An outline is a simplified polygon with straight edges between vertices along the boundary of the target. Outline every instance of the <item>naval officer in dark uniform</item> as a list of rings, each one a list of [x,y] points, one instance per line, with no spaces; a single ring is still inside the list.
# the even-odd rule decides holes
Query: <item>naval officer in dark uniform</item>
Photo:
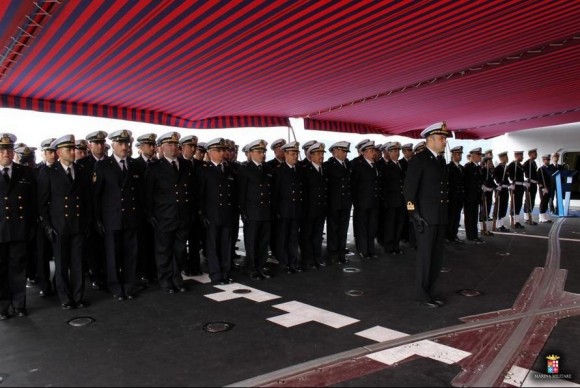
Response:
[[[464,168],[461,163],[463,152],[463,146],[457,146],[451,149],[451,160],[448,164],[449,194],[449,220],[446,237],[449,242],[458,243],[463,243],[464,241],[458,238],[458,232],[465,196],[465,189]]]
[[[509,229],[504,226],[504,219],[507,214],[509,199],[509,190],[510,184],[507,172],[507,162],[508,160],[507,151],[498,153],[499,163],[494,168],[493,174],[496,187],[495,191],[496,191],[494,203],[493,216],[496,222],[496,229],[493,231],[509,232]]]
[[[287,273],[295,273],[303,271],[298,262],[299,228],[300,223],[303,216],[303,188],[302,169],[297,169],[297,164],[299,153],[299,143],[295,142],[290,142],[281,147],[284,152],[285,162],[279,165],[273,172],[272,202],[273,208],[274,222],[277,223],[277,249],[276,256],[284,268]]]
[[[83,261],[84,245],[92,224],[93,216],[92,212],[91,181],[92,172],[88,172],[82,165],[74,163],[75,159],[75,139],[73,135],[66,135],[54,141],[51,147],[55,149],[60,161],[40,171],[38,177],[38,206],[42,225],[46,234],[52,242],[55,258],[55,279],[56,289],[63,309],[81,308],[87,305],[84,299],[84,282]]]
[[[158,137],[157,146],[161,148],[162,158],[151,164],[145,174],[145,187],[146,211],[150,224],[154,227],[155,243],[155,253],[158,281],[161,288],[165,293],[186,292],[183,282],[182,272],[185,260],[186,245],[193,216],[194,184],[193,167],[190,162],[178,158],[178,147],[180,134],[176,132],[169,132]]]
[[[84,266],[88,271],[92,288],[98,290],[104,288],[105,272],[105,261],[104,240],[94,228],[90,228],[86,241],[84,251],[84,258],[85,262]],[[102,160],[106,157],[106,140],[108,133],[104,131],[95,131],[85,136],[91,152],[85,157],[79,160],[75,159],[75,163],[83,166],[86,173],[92,176],[96,162]]]
[[[206,243],[205,247],[209,270],[209,276],[213,284],[222,284],[233,283],[230,273],[232,265],[232,220],[237,212],[238,207],[236,191],[237,185],[234,174],[230,167],[223,164],[226,145],[224,138],[216,138],[207,142],[206,146],[210,160],[199,171],[197,191],[197,196],[199,203],[199,214],[206,229]]]
[[[202,276],[200,251],[201,247],[201,240],[203,225],[199,218],[197,201],[193,201],[194,212],[187,245],[186,260],[183,275],[188,276]],[[197,175],[197,171],[203,167],[204,162],[194,158],[197,149],[198,139],[196,135],[190,135],[180,138],[180,144],[182,151],[182,158],[190,163],[193,168],[195,186],[197,186],[197,182],[195,182]]]
[[[541,200],[539,208],[539,223],[552,223],[547,214],[548,208],[548,204],[552,191],[553,191],[552,182],[550,171],[550,154],[542,155],[542,165],[538,169],[538,186],[540,190],[540,196]]]
[[[135,291],[138,253],[138,231],[145,220],[142,216],[143,202],[143,190],[144,178],[143,171],[128,154],[132,133],[127,130],[119,130],[110,134],[109,138],[112,142],[113,155],[96,163],[93,179],[93,194],[95,219],[97,224],[97,230],[104,238],[105,242],[107,285],[115,300],[133,299]]]
[[[36,232],[37,271],[39,291],[39,296],[44,297],[51,295],[53,290],[53,286],[50,275],[50,262],[53,257],[53,252],[52,245],[42,230]],[[50,147],[56,138],[49,138],[42,141],[40,146],[43,160],[37,167],[36,176],[41,169],[54,165],[57,159],[55,150]]]
[[[346,244],[352,206],[351,189],[351,178],[352,170],[350,161],[347,159],[347,155],[350,151],[350,143],[345,141],[340,141],[330,146],[329,150],[333,156],[323,164],[328,180],[328,204],[327,227],[327,255],[330,263],[338,262],[342,264],[348,263],[346,256]]]
[[[514,160],[506,167],[508,176],[511,183],[510,189],[511,193],[510,206],[510,214],[511,224],[517,229],[524,229],[525,227],[519,222],[518,217],[522,208],[523,200],[526,189],[524,179],[524,169],[522,164],[523,156],[523,151],[514,151]]]
[[[464,217],[466,236],[467,240],[476,243],[482,243],[483,241],[478,235],[478,227],[479,207],[482,202],[482,191],[483,177],[481,168],[479,164],[482,155],[481,148],[480,147],[470,150],[471,160],[465,164],[464,170],[465,190]]]
[[[388,142],[385,148],[389,155],[389,160],[385,165],[382,173],[383,193],[384,237],[383,239],[385,252],[394,255],[398,255],[403,253],[400,247],[400,243],[404,224],[404,220],[409,217],[406,213],[405,200],[403,191],[404,183],[404,173],[402,168],[399,163],[399,154],[401,147],[400,142]]]
[[[11,305],[16,316],[23,317],[27,315],[26,304],[26,263],[28,251],[27,245],[33,237],[32,231],[35,225],[36,215],[35,207],[36,185],[32,168],[14,163],[14,144],[17,138],[13,134],[5,133],[0,133],[0,182],[0,321],[10,318],[9,309]]]
[[[382,196],[381,175],[374,162],[373,157],[375,153],[375,146],[374,141],[368,141],[360,146],[361,158],[352,162],[352,169],[351,184],[353,204],[354,231],[355,241],[356,246],[359,256],[367,259],[377,257],[376,253],[374,240],[376,235],[379,213],[381,206]]]
[[[532,213],[535,206],[535,202],[538,189],[538,167],[536,162],[537,156],[537,149],[535,148],[528,151],[528,159],[523,164],[524,173],[526,180],[524,183],[524,187],[526,188],[526,192],[524,204],[524,219],[527,225],[537,225],[537,222],[533,221]]]
[[[267,165],[263,162],[267,143],[260,139],[247,144],[251,160],[247,164],[241,165],[238,172],[239,204],[240,213],[244,224],[244,243],[246,250],[246,266],[251,278],[257,280],[271,278],[264,268],[268,254],[268,244],[270,240],[272,213],[271,193],[272,187],[272,173]]]
[[[430,307],[440,307],[444,302],[435,296],[434,291],[437,278],[442,266],[444,254],[444,242],[448,220],[448,176],[445,161],[439,154],[445,150],[447,138],[451,135],[443,121],[427,127],[420,135],[426,139],[426,146],[425,150],[415,155],[409,162],[404,188],[404,192],[407,203],[407,209],[415,226],[417,245],[416,287],[415,296],[416,300],[423,305]]]
[[[285,159],[285,152],[281,149],[287,142],[282,138],[274,140],[270,146],[270,148],[274,153],[274,157],[266,163],[269,171],[273,173],[277,167],[284,163]],[[277,232],[278,223],[272,221],[271,226],[270,241],[269,243],[271,252],[275,256],[277,255],[278,249],[276,245],[277,237],[278,233]]]
[[[327,212],[327,181],[326,174],[323,167],[323,162],[325,150],[325,144],[317,142],[310,146],[307,151],[308,158],[301,167],[304,181],[303,189],[304,207],[304,215],[300,229],[300,248],[302,256],[302,262],[303,266],[313,269],[323,267],[327,264],[322,260],[322,247],[323,233]]]
[[[157,272],[155,259],[154,230],[151,224],[147,222],[143,222],[139,228],[138,235],[138,250],[137,273],[141,281],[145,284],[156,281],[157,277]],[[136,146],[139,150],[139,154],[134,160],[134,164],[140,171],[139,173],[144,177],[149,165],[157,160],[156,155],[156,145],[157,135],[153,133],[147,133],[138,137],[136,141]]]

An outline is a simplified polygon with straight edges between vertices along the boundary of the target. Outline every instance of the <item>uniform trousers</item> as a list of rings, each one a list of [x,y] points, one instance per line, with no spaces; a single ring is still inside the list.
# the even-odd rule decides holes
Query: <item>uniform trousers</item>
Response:
[[[523,201],[523,197],[525,192],[525,188],[523,186],[517,185],[516,184],[514,192],[513,193],[513,204],[511,204],[510,209],[510,215],[513,216],[517,215],[521,212]]]
[[[446,238],[451,241],[455,240],[457,238],[459,226],[460,225],[461,213],[463,209],[463,198],[450,198],[448,210],[449,214],[449,223],[447,229]]]
[[[45,292],[49,292],[52,288],[52,284],[50,276],[50,262],[53,257],[53,248],[51,243],[45,235],[39,230],[36,235],[37,253],[36,261],[37,269],[37,277],[39,289]]]
[[[248,271],[252,272],[261,270],[265,264],[268,256],[268,245],[270,241],[271,221],[265,221],[247,220],[247,226],[245,230],[244,241],[246,252],[246,266]]]
[[[26,275],[27,253],[27,243],[23,241],[0,242],[0,312],[7,311],[11,304],[14,308],[20,309],[26,307]]]
[[[400,250],[400,244],[403,228],[404,219],[408,216],[405,206],[399,206],[397,207],[386,207],[384,213],[384,247],[386,252],[395,251]]]
[[[535,202],[538,188],[537,184],[531,183],[530,182],[530,187],[528,188],[529,196],[527,192],[525,195],[525,198],[524,213],[532,213],[535,206]]]
[[[183,268],[188,272],[194,274],[198,274],[202,272],[201,269],[201,260],[200,256],[201,242],[201,230],[203,227],[201,220],[196,216],[195,216],[192,221],[190,232],[187,244],[188,244],[187,252],[186,257],[186,262]]]
[[[490,218],[491,218],[491,210],[493,199],[493,191],[488,191],[483,193],[482,197],[483,203],[481,203],[480,214],[479,213],[480,220],[481,222],[486,221]]]
[[[136,272],[138,256],[138,250],[134,248],[138,245],[137,229],[114,230],[106,230],[105,235],[106,266],[107,284],[109,290],[112,294],[121,296],[134,294],[135,290]]]
[[[276,222],[277,224],[276,230],[278,235],[276,239],[277,243],[277,258],[282,265],[294,267],[298,265],[299,228],[300,223],[300,219],[281,218]]]
[[[374,240],[378,224],[379,208],[369,208],[365,209],[355,208],[353,213],[357,215],[357,222],[354,230],[356,246],[359,253],[365,257],[375,255],[375,250]]]
[[[541,195],[541,199],[539,209],[540,214],[543,214],[547,213],[548,207],[549,202],[552,194],[551,191],[553,190],[548,190],[548,194],[544,194],[543,191],[540,191]]]
[[[160,287],[166,291],[175,288],[183,287],[183,279],[181,274],[185,261],[186,242],[189,235],[189,228],[185,227],[179,227],[172,230],[168,230],[158,227],[155,229],[155,255],[157,267],[157,274]]]
[[[466,234],[466,239],[471,240],[478,238],[478,219],[479,203],[477,202],[466,201],[464,204],[464,219]]]
[[[416,233],[417,244],[416,277],[416,299],[421,302],[430,301],[433,295],[435,284],[443,264],[444,256],[444,241],[447,225],[425,225],[423,233]]]
[[[139,254],[138,257],[137,268],[139,275],[151,281],[155,279],[157,275],[157,271],[155,257],[155,240],[153,228],[149,223],[143,225],[138,231],[138,250]]]
[[[494,204],[494,215],[497,220],[502,219],[507,215],[507,210],[509,202],[509,190],[506,188],[502,188],[498,195],[495,203]]]
[[[346,209],[336,209],[328,211],[327,222],[327,245],[328,257],[332,260],[337,260],[345,258],[346,243],[349,223],[350,219],[350,208]]]
[[[83,300],[84,290],[83,254],[85,237],[80,234],[58,234],[53,244],[53,249],[55,257],[55,286],[61,303],[78,303]]]
[[[304,218],[300,227],[300,248],[302,256],[302,264],[316,264],[320,259],[322,255],[322,245],[323,233],[325,221],[325,217],[309,218]]]
[[[215,225],[212,223],[206,227],[206,254],[209,271],[209,276],[212,281],[220,281],[229,278],[231,267],[231,247],[232,229],[231,225]]]

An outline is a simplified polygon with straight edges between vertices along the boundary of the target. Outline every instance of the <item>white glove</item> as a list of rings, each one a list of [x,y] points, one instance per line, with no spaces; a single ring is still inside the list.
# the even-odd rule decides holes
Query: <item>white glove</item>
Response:
[[[481,186],[482,191],[487,191],[487,187],[484,185]]]
[[[498,186],[494,189],[499,192],[502,190],[502,187],[500,186]]]
[[[544,195],[548,195],[549,191],[547,188],[543,188],[542,191]]]
[[[529,188],[530,187],[530,183],[528,182],[524,182],[523,185],[525,188]]]
[[[515,184],[513,184],[509,186],[509,190],[512,191],[516,190],[515,189]]]

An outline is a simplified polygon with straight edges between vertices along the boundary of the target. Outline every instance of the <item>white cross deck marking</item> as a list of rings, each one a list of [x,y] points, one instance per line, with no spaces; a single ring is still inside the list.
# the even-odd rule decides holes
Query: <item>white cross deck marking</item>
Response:
[[[190,276],[184,276],[182,277],[186,280],[192,279],[200,283],[206,284],[211,282],[211,279],[210,279],[208,274],[205,273],[199,276],[194,276],[188,277]]]
[[[420,341],[380,351],[366,356],[371,359],[389,365],[399,362],[409,357],[416,355],[436,360],[448,364],[456,363],[472,353],[427,340]],[[382,342],[408,336],[407,334],[379,326],[374,327],[355,334],[378,342]]]
[[[234,283],[225,285],[220,285],[214,286],[224,291],[212,294],[204,295],[206,297],[219,302],[235,299],[242,298],[248,299],[257,302],[263,302],[275,299],[281,298],[282,297],[272,294],[253,288],[237,283]],[[241,289],[246,289],[252,291],[248,293],[234,293],[233,291]]]
[[[297,301],[293,301],[276,305],[274,307],[289,313],[267,319],[272,322],[273,322],[285,327],[290,327],[305,323],[314,321],[334,328],[340,328],[360,321],[359,320],[312,306]]]

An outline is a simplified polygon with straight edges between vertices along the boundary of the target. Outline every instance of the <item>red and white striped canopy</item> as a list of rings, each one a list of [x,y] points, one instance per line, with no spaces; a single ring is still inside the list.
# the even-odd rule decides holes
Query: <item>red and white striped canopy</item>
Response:
[[[305,128],[347,132],[413,135],[434,122],[445,120],[459,138],[488,138],[515,130],[580,121],[580,1],[387,1],[349,0],[202,0],[58,0],[0,0],[0,107],[116,118],[188,128],[218,128],[289,125],[289,117],[305,117]]]

